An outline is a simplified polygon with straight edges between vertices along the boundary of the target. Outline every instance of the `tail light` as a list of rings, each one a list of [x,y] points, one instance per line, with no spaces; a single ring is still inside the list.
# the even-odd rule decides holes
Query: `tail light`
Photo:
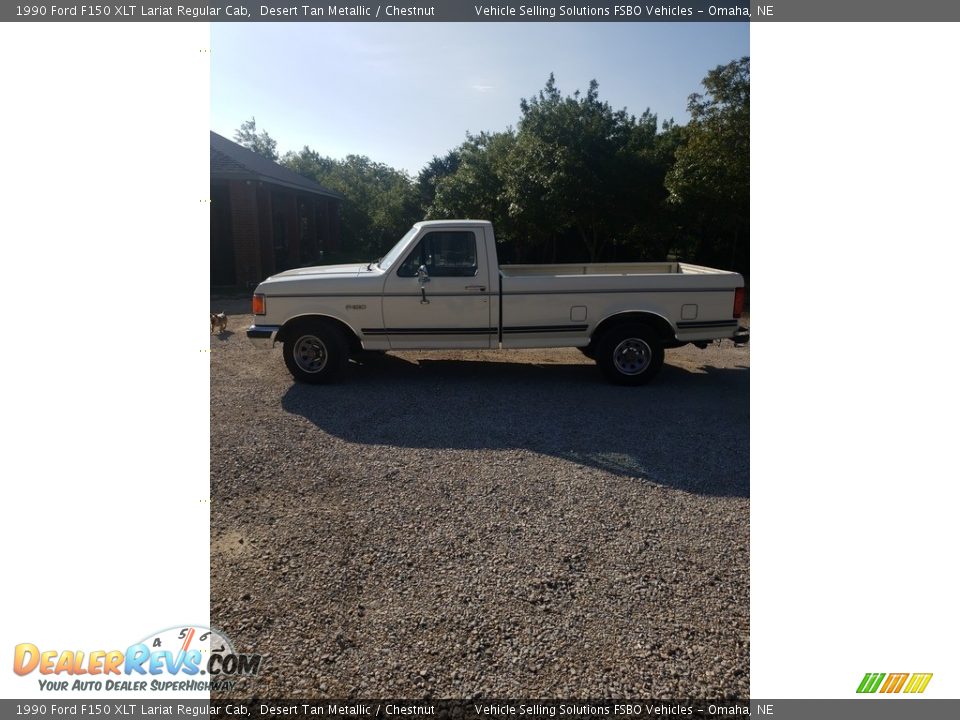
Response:
[[[265,297],[261,294],[254,294],[252,300],[252,311],[254,315],[266,315],[265,302]]]
[[[733,318],[740,318],[742,314],[743,310],[745,294],[745,287],[738,287],[735,291],[733,310]]]

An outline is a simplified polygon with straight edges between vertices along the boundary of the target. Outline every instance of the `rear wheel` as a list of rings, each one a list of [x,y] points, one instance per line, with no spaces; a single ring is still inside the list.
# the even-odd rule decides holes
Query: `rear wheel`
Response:
[[[648,326],[640,324],[629,324],[611,328],[600,338],[596,348],[596,360],[605,377],[611,382],[622,385],[641,385],[650,381],[661,369],[664,358],[663,344],[655,332]]]
[[[339,329],[321,321],[297,324],[285,333],[283,344],[283,355],[286,366],[295,379],[302,382],[313,384],[329,383],[339,379],[346,367],[349,358],[346,340]]]

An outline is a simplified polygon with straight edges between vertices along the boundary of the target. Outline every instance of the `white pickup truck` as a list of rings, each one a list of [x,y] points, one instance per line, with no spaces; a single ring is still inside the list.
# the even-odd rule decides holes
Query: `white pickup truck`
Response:
[[[247,329],[248,339],[270,346],[281,341],[285,363],[296,380],[311,383],[329,382],[342,374],[351,355],[366,351],[441,349],[475,349],[577,347],[596,362],[609,381],[635,386],[651,380],[663,363],[664,349],[692,343],[702,347],[714,339],[729,338],[746,343],[749,333],[738,325],[744,298],[743,278],[736,273],[676,262],[499,266],[492,223],[473,219],[417,222],[385,256],[372,263],[301,268],[279,273],[258,284],[253,297],[254,324]]]

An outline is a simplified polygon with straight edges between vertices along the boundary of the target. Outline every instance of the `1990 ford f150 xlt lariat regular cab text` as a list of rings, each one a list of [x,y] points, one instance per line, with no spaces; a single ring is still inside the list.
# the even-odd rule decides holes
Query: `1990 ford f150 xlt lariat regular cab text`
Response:
[[[478,349],[576,347],[595,360],[609,381],[626,385],[644,384],[661,369],[665,349],[726,338],[746,342],[748,333],[738,326],[744,299],[743,277],[736,273],[676,262],[499,266],[492,223],[473,219],[418,222],[383,258],[373,263],[300,268],[279,273],[258,284],[253,299],[254,324],[246,330],[249,339],[270,345],[281,341],[286,365],[296,380],[312,383],[330,382],[343,372],[351,355],[367,350]]]

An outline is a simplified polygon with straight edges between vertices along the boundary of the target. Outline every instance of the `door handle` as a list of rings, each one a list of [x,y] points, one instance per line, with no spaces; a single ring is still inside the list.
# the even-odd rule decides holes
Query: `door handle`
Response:
[[[486,286],[479,285],[469,285],[464,287],[467,290],[484,292],[486,288],[484,287]]]

